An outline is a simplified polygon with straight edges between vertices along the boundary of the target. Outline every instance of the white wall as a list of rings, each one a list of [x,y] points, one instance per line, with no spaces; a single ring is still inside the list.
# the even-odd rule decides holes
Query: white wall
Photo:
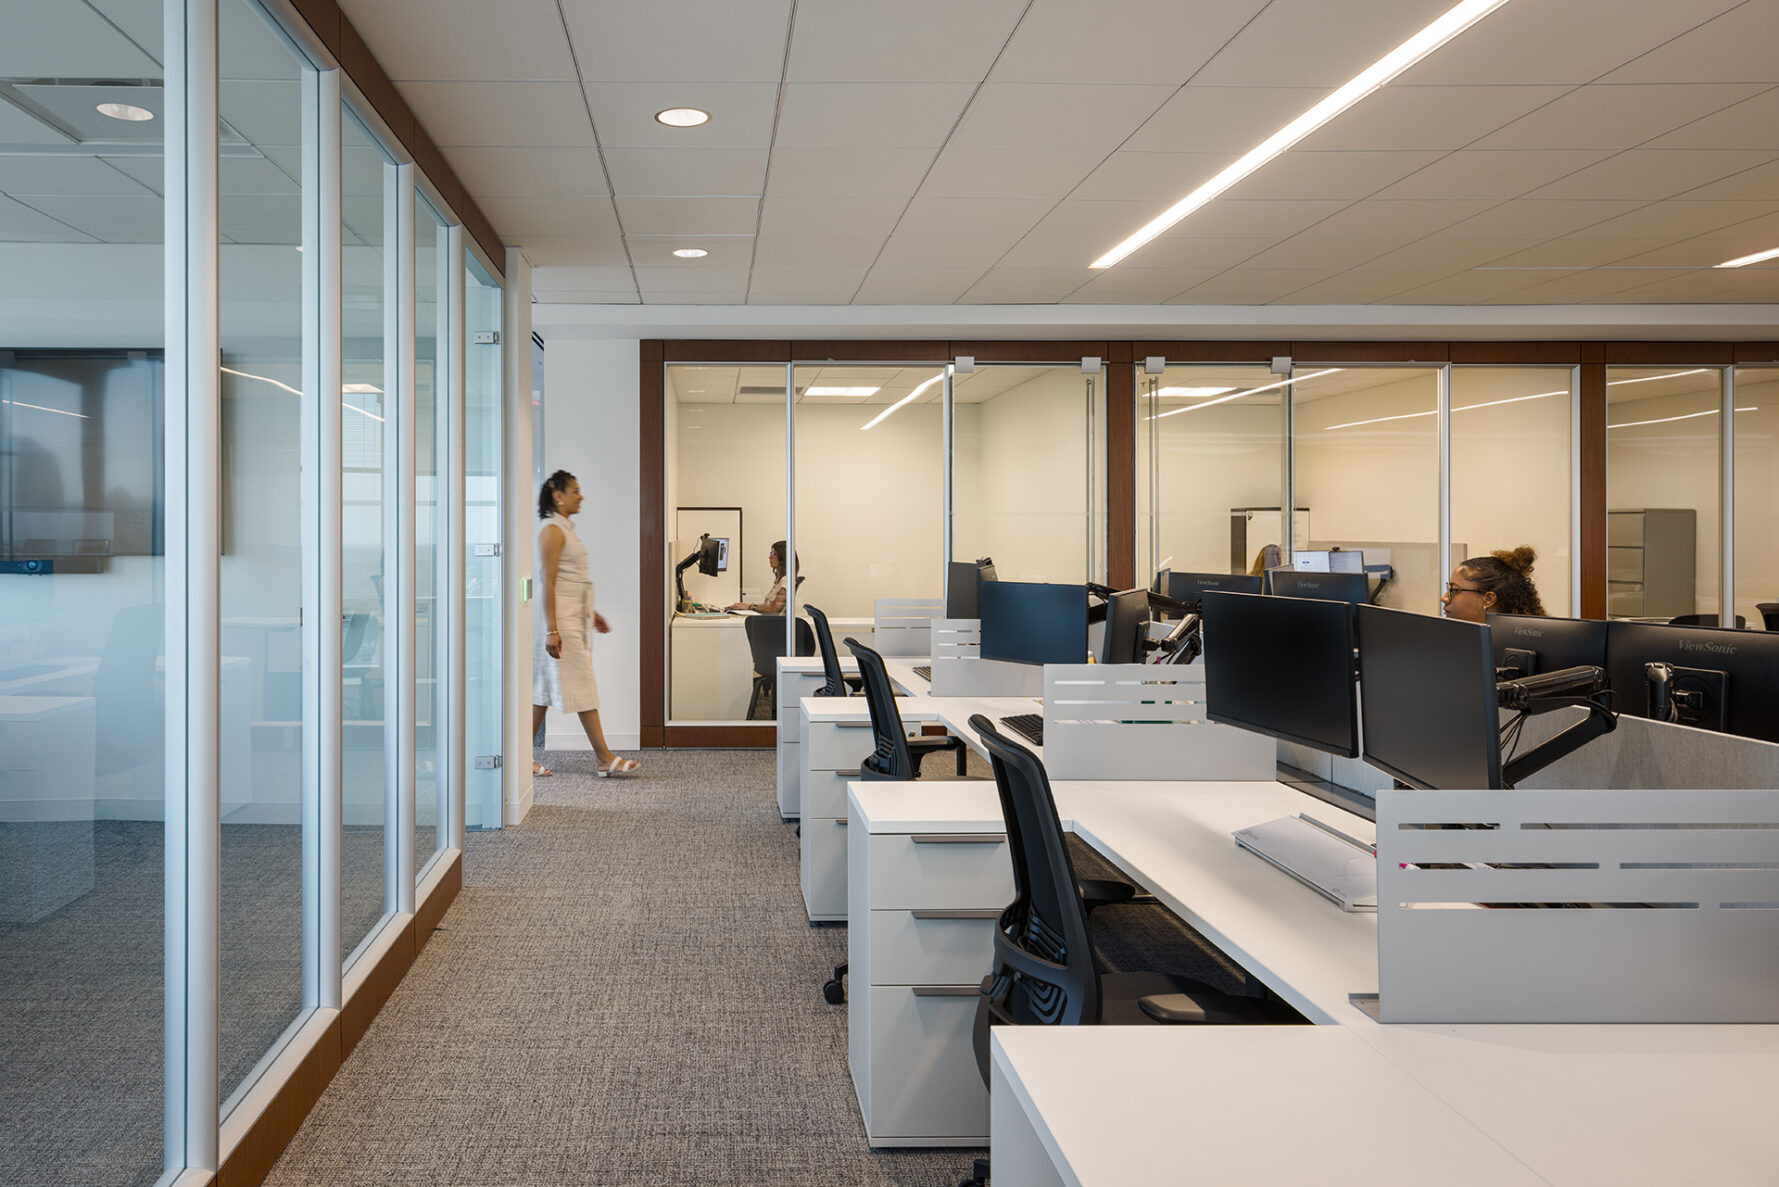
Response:
[[[546,342],[545,366],[547,435],[544,444],[544,473],[564,469],[576,475],[586,501],[574,524],[586,548],[597,608],[613,627],[610,634],[593,636],[594,667],[601,694],[601,721],[609,746],[634,750],[640,743],[641,580],[637,565],[640,552],[639,345],[635,340],[564,339]],[[546,721],[547,746],[556,749],[591,749],[577,719],[552,711]],[[526,499],[527,535],[514,537],[514,549],[532,557],[535,549],[536,490]],[[535,559],[525,560],[526,567],[535,570]]]

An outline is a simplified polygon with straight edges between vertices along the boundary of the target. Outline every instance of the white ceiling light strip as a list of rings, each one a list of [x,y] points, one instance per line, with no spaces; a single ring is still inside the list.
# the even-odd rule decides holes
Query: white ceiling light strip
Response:
[[[1751,254],[1717,264],[1714,268],[1736,268],[1779,258],[1779,247],[1768,250]]]
[[[58,409],[22,401],[7,399],[0,402],[11,406],[36,410],[82,419],[93,419],[90,415],[76,412]]]
[[[879,424],[901,408],[917,398],[943,378],[944,372],[941,372],[918,385],[912,392],[887,408],[881,413],[862,427],[861,431],[869,430]]]
[[[1323,432],[1395,421],[1427,417],[1436,415],[1436,410],[1427,410],[1325,426]],[[1571,393],[1566,389],[1478,403],[1454,408],[1453,413],[1556,396],[1565,396]],[[1638,378],[1609,381],[1607,386],[1633,384],[1680,377],[1707,372],[1710,368],[1697,369]]]
[[[1287,150],[1505,3],[1507,0],[1463,0],[1318,103],[1092,263],[1091,268],[1104,269],[1114,265]]]
[[[1721,409],[1710,409],[1704,411],[1667,417],[1608,425],[1608,429],[1613,429],[1671,423],[1685,420],[1718,415]],[[1748,407],[1737,407],[1733,410],[1738,414],[1759,411],[1757,405]]]
[[[1341,372],[1343,368],[1329,368],[1300,376],[1296,376],[1258,387],[1234,392],[1228,395],[1196,404],[1174,409],[1144,419],[1150,421],[1159,420],[1182,413],[1200,410],[1238,399],[1272,390],[1293,383],[1298,383]]]
[[[225,367],[218,368],[224,373],[267,383],[295,396],[301,397],[302,391],[280,381],[264,376]],[[368,393],[381,391],[369,385],[348,384],[343,387],[342,395]],[[386,423],[384,418],[343,400],[342,407],[356,412],[379,423]]]

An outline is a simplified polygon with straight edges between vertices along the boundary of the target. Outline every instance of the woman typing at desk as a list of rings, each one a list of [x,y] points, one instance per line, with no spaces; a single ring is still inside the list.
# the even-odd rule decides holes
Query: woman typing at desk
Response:
[[[1445,616],[1483,624],[1490,613],[1538,616],[1547,616],[1531,576],[1537,553],[1532,548],[1522,546],[1511,550],[1499,550],[1489,555],[1465,560],[1453,570],[1441,600]]]
[[[768,562],[775,578],[764,599],[758,602],[737,602],[730,605],[729,610],[752,611],[763,614],[781,614],[785,611],[786,595],[786,572],[783,559],[788,553],[787,542],[782,540],[774,544],[769,553]],[[799,574],[798,585],[804,579]],[[797,567],[801,569],[799,557]]]

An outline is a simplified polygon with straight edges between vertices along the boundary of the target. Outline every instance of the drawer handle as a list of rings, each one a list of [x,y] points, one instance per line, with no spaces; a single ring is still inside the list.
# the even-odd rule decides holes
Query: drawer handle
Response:
[[[849,821],[847,818],[837,818],[834,822],[837,826],[843,828],[848,827]]]
[[[913,834],[910,839],[916,844],[951,844],[992,845],[1001,844],[1006,841],[1006,833],[932,833],[930,834]]]
[[[910,912],[914,920],[997,920],[1002,913],[1002,909],[915,909]]]
[[[835,728],[840,729],[870,729],[872,724],[868,721],[841,721],[829,723]]]
[[[915,997],[965,998],[976,998],[980,996],[979,986],[914,986],[911,990]]]

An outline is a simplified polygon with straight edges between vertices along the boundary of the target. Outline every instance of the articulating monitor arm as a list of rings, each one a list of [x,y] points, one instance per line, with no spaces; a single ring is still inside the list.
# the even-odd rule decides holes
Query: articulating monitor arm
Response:
[[[1600,694],[1605,686],[1605,674],[1599,667],[1583,666],[1498,683],[1497,694],[1499,705],[1532,716],[1571,706],[1588,708],[1588,717],[1503,765],[1502,781],[1509,788],[1617,728],[1617,714],[1601,701]]]

